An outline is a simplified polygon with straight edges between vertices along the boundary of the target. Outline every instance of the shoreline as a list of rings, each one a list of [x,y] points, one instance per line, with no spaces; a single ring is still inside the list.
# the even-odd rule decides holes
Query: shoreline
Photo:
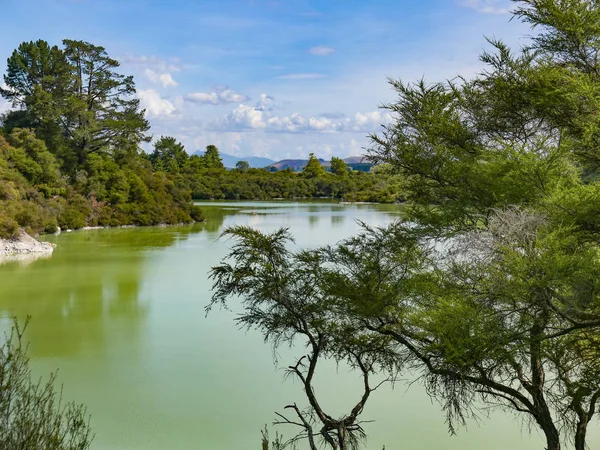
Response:
[[[54,251],[55,245],[48,242],[40,241],[30,235],[22,229],[19,229],[18,236],[7,239],[0,239],[0,258],[18,255],[39,255],[50,254]]]

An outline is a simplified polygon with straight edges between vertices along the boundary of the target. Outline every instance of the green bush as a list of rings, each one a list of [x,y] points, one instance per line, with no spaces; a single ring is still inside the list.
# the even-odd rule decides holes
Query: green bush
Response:
[[[0,238],[4,239],[8,239],[15,238],[18,234],[19,226],[17,222],[13,218],[0,214]]]

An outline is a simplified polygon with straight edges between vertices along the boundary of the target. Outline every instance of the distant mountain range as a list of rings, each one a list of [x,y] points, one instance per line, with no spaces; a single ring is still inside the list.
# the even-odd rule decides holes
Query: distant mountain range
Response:
[[[277,161],[267,158],[254,156],[240,157],[231,155],[224,153],[219,153],[225,167],[230,169],[235,168],[238,161],[247,161],[252,168],[273,168],[277,170],[284,170],[289,168],[293,171],[301,171],[308,161],[307,159],[286,159]],[[348,166],[354,170],[369,171],[373,164],[368,162],[364,156],[351,156],[344,159]],[[324,167],[329,167],[331,162],[319,158],[319,160]],[[201,156],[204,154],[204,151],[198,150],[193,154]]]
[[[267,167],[269,168],[273,167],[278,170],[284,170],[288,168],[294,171],[301,171],[308,162],[308,159],[285,159],[280,161],[273,163]],[[343,159],[351,169],[368,172],[373,164],[369,163],[364,156],[351,156]],[[331,163],[320,158],[319,159],[321,165],[329,169]]]
[[[264,168],[276,162],[268,158],[258,157],[257,156],[239,157],[219,152],[219,154],[225,167],[228,168],[235,168],[237,162],[242,161],[247,161],[252,168]],[[200,156],[204,154],[204,150],[199,150],[193,153]]]

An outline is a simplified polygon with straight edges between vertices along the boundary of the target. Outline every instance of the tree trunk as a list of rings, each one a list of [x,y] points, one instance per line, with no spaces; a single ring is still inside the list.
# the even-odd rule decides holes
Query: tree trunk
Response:
[[[343,423],[338,426],[338,438],[339,446],[340,450],[347,450],[345,427]]]
[[[586,450],[586,441],[587,425],[588,421],[581,421],[577,424],[577,428],[575,438],[575,450]]]
[[[547,445],[546,450],[561,450],[561,445],[559,433],[553,423],[549,423],[551,424],[542,425],[543,430],[547,441]]]

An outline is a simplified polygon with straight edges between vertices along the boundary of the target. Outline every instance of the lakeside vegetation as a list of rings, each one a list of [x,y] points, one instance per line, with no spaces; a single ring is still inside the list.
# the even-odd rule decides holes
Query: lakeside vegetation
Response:
[[[147,156],[156,170],[163,170],[174,176],[184,185],[189,187],[193,200],[261,200],[329,197],[352,202],[368,202],[391,203],[404,201],[402,177],[393,174],[390,167],[386,165],[377,166],[370,172],[354,171],[349,169],[342,159],[333,157],[330,173],[326,171],[314,154],[310,155],[308,162],[301,172],[294,172],[288,169],[280,171],[272,171],[265,169],[253,169],[244,161],[238,162],[235,169],[227,170],[223,167],[217,147],[208,145],[203,156],[195,155],[189,156],[182,144],[171,137],[162,137],[154,144],[154,151]]]
[[[115,72],[120,63],[108,56],[103,48],[82,41],[64,40],[62,48],[40,41],[22,43],[9,58],[3,87],[0,93],[17,108],[2,115],[0,133],[0,236],[11,237],[20,226],[31,233],[54,232],[58,227],[75,229],[87,226],[146,225],[179,223],[202,219],[201,212],[192,205],[190,190],[168,173],[155,170],[139,148],[140,143],[149,140],[147,133],[149,126],[136,98],[133,79]]]

